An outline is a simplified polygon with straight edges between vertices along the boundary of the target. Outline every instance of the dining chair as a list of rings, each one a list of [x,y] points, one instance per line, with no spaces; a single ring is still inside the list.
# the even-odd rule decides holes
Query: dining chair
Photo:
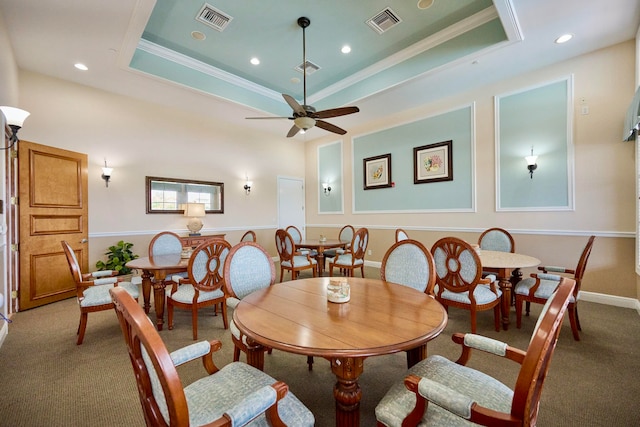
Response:
[[[223,287],[224,280],[223,275],[223,268],[225,260],[231,248],[230,244],[222,239],[216,239],[201,244],[192,253],[187,266],[187,277],[173,282],[171,289],[167,296],[168,328],[173,330],[174,307],[191,311],[192,317],[192,323],[193,341],[198,339],[198,311],[206,307],[214,306],[214,315],[221,313],[223,321],[224,329],[228,329],[227,309]]]
[[[162,339],[140,306],[122,288],[113,288],[111,294],[131,362],[146,426],[171,426],[180,427],[208,425],[213,426],[278,425],[313,426],[315,421],[312,413],[288,389],[287,385],[244,363],[236,362],[230,363],[219,369],[213,359],[213,353],[221,348],[221,342],[217,340],[197,342],[169,353]],[[181,379],[176,368],[188,362],[201,359],[208,376],[187,382]]]
[[[433,296],[434,294],[435,276],[435,266],[432,254],[423,244],[415,240],[409,239],[405,239],[395,243],[388,249],[383,258],[380,271],[381,280],[399,284],[410,287]]]
[[[325,263],[327,258],[334,257],[339,253],[344,253],[344,251],[350,248],[353,237],[355,230],[353,226],[349,225],[345,225],[339,230],[338,240],[344,243],[344,247],[342,248],[325,250],[323,253],[323,263]],[[322,271],[324,271],[325,267],[323,264]]]
[[[469,243],[454,237],[446,237],[439,240],[433,245],[431,252],[434,258],[436,270],[436,277],[435,294],[437,299],[448,310],[449,306],[470,310],[471,322],[471,332],[476,333],[476,312],[493,309],[494,313],[495,330],[500,331],[500,305],[502,293],[500,289],[496,287],[494,278],[483,278],[481,261],[478,254]]]
[[[395,230],[395,241],[398,242],[409,238],[408,234],[403,229],[399,228]]]
[[[254,231],[250,230],[248,230],[248,231],[244,233],[240,240],[240,242],[245,242],[247,241],[256,242],[256,234]]]
[[[171,254],[177,254],[181,253],[183,246],[180,237],[175,233],[168,231],[164,231],[155,235],[150,242],[149,247],[149,256],[159,256]]]
[[[521,328],[522,318],[522,304],[526,301],[526,315],[529,316],[531,302],[535,303],[544,304],[549,298],[558,286],[563,274],[573,275],[573,278],[576,282],[575,290],[569,301],[568,310],[571,327],[573,336],[576,341],[580,341],[580,335],[581,327],[578,314],[577,306],[580,294],[581,283],[594,242],[596,236],[590,236],[585,246],[581,255],[577,266],[575,270],[557,266],[539,266],[538,268],[543,273],[531,274],[531,278],[527,278],[518,283],[514,289],[516,309],[516,324],[517,328]]]
[[[148,252],[150,257],[174,254],[181,254],[183,247],[183,242],[177,234],[169,231],[164,231],[155,235],[150,242]],[[188,272],[181,272],[173,274],[165,280],[165,284],[177,283],[188,278]]]
[[[360,228],[355,232],[349,249],[345,250],[343,253],[339,253],[334,257],[328,258],[330,276],[333,276],[333,271],[336,267],[345,272],[348,276],[353,277],[355,269],[361,269],[361,274],[364,279],[364,259],[368,242],[368,228]]]
[[[489,426],[535,426],[540,406],[541,392],[557,342],[563,318],[575,286],[575,280],[563,278],[554,295],[546,302],[526,351],[508,345],[500,341],[479,335],[455,333],[451,339],[462,347],[461,355],[455,363],[439,355],[432,355],[410,368],[403,381],[394,384],[375,408],[377,425],[389,427],[482,425]],[[466,366],[474,349],[513,361],[521,366],[513,389],[488,374]]]
[[[478,242],[480,249],[515,253],[515,242],[511,234],[505,229],[495,227],[484,230],[479,237]]]
[[[288,270],[291,271],[291,279],[295,281],[300,271],[307,269],[311,269],[314,277],[316,277],[317,267],[317,260],[311,257],[311,256],[308,252],[304,253],[297,250],[296,244],[293,238],[286,230],[278,229],[275,234],[275,241],[276,247],[280,260],[280,282],[282,282],[284,270]]]
[[[80,312],[80,319],[77,331],[77,345],[81,345],[83,341],[86,329],[88,318],[88,313],[113,309],[113,304],[108,290],[115,287],[120,287],[131,294],[132,298],[137,300],[139,296],[139,286],[130,282],[123,281],[117,276],[119,272],[111,270],[105,270],[82,274],[81,269],[74,250],[67,241],[60,241],[69,266],[72,277],[76,284],[76,296]]]
[[[275,266],[271,257],[262,246],[253,242],[240,242],[231,249],[225,260],[224,267],[224,289],[227,308],[234,309],[244,297],[253,292],[270,286],[275,283]],[[248,346],[253,346],[257,348],[259,344],[252,342],[238,329],[232,318],[229,323],[229,327],[234,345],[233,361],[238,362],[241,351],[248,355]],[[271,351],[264,347],[264,351]]]
[[[293,240],[297,247],[298,251],[304,255],[309,254],[310,257],[315,258],[317,257],[317,250],[308,248],[301,247],[300,244],[302,241],[302,234],[300,230],[294,225],[289,225],[291,226],[286,227],[285,231],[290,234]]]

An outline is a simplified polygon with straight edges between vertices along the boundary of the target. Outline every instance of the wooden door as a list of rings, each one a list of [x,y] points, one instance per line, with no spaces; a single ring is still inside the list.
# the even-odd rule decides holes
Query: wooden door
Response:
[[[88,224],[87,155],[24,141],[20,141],[18,149],[18,165],[19,187],[18,191],[19,221],[19,311],[32,308],[71,297],[75,295],[75,283],[72,279],[61,244],[62,239],[68,241],[76,252],[82,271],[88,271]]]

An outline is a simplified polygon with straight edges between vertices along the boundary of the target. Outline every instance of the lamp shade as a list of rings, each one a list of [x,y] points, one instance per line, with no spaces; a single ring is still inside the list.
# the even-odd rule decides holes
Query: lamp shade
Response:
[[[30,114],[29,112],[14,107],[4,106],[0,106],[0,110],[2,111],[5,116],[7,120],[7,124],[11,126],[11,125],[21,127],[23,126],[24,121]]]
[[[184,216],[189,217],[204,217],[205,215],[205,205],[202,203],[187,203],[185,206],[184,212]]]
[[[539,156],[531,155],[530,156],[526,156],[525,159],[527,163],[528,167],[530,165],[535,165],[537,161],[537,157]]]
[[[294,122],[297,127],[304,130],[307,130],[311,128],[315,125],[316,121],[313,118],[305,116],[303,117],[298,117],[294,119]]]

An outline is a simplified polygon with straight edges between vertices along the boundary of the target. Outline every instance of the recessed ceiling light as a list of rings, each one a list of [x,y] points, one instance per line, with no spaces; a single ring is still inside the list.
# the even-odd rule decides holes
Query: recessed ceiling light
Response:
[[[559,37],[555,40],[555,43],[560,44],[565,43],[572,39],[573,38],[573,34],[571,34],[567,33],[569,34],[564,34]]]
[[[351,47],[349,45],[345,45],[341,48],[341,52],[345,54],[350,53],[351,51]]]
[[[206,35],[203,33],[199,31],[192,31],[191,34],[192,38],[196,40],[201,41],[206,39]]]
[[[434,0],[419,0],[417,4],[417,7],[420,9],[426,9],[433,5]]]
[[[89,68],[85,65],[81,63],[78,63],[74,64],[75,67],[76,68],[83,71],[87,71],[88,69]]]
[[[254,57],[252,59],[251,57],[250,63],[254,65],[258,65],[260,64],[260,60],[258,58]]]
[[[290,79],[291,83],[296,84],[300,83],[300,79],[296,77],[294,77]]]

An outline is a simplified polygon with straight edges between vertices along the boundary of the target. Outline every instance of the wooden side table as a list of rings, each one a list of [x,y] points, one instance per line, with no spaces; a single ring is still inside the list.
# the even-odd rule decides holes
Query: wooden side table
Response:
[[[214,234],[212,235],[186,236],[180,238],[184,247],[190,247],[194,248],[203,243],[211,240],[218,239],[224,239],[226,234]]]

